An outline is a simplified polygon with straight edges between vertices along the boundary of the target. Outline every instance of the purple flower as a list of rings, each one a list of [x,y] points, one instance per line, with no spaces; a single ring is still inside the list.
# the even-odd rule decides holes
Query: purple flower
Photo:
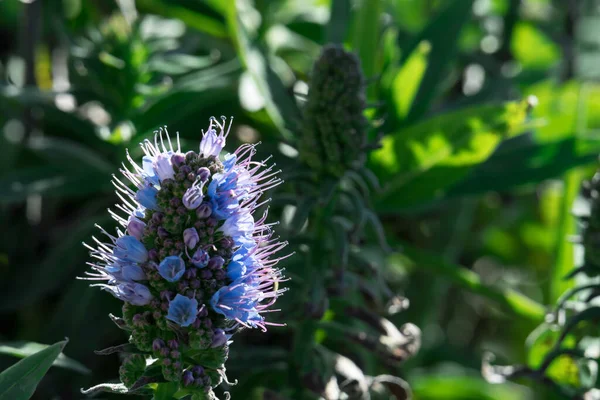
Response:
[[[147,305],[152,299],[152,295],[149,289],[144,285],[137,283],[123,283],[116,286],[104,285],[100,285],[103,289],[108,291],[116,297],[131,304],[140,306]]]
[[[174,176],[174,171],[171,163],[171,159],[172,155],[168,153],[164,154],[159,154],[153,162],[153,166],[154,170],[160,181],[163,181],[167,179],[172,179]]]
[[[158,271],[161,276],[166,280],[170,282],[175,282],[179,280],[183,275],[185,271],[185,264],[182,258],[178,256],[170,256],[162,260],[158,267]]]
[[[222,123],[220,123],[213,117],[211,117],[209,126],[207,132],[203,132],[203,136],[199,148],[199,153],[205,157],[218,156],[225,145],[226,138],[228,135],[231,124],[229,126],[226,131],[226,121],[225,117],[222,117]],[[218,135],[214,127],[218,127],[220,131]]]
[[[204,181],[196,180],[192,186],[186,190],[182,198],[182,202],[185,207],[190,210],[194,210],[199,207],[202,202],[203,198],[203,193]]]
[[[178,293],[173,301],[170,302],[168,311],[167,318],[180,326],[185,327],[189,326],[195,321],[198,310],[198,304],[197,300],[189,298]]]
[[[183,237],[185,245],[190,249],[191,249],[195,248],[199,241],[199,237],[198,233],[196,229],[192,227],[192,228],[185,229],[183,233]]]
[[[210,259],[209,254],[204,250],[200,248],[194,253],[194,254],[190,260],[193,265],[199,268],[203,268],[207,266]]]
[[[126,236],[121,237],[116,240],[115,245],[113,252],[114,256],[120,259],[134,263],[143,263],[147,261],[148,257],[148,253],[144,246],[139,240],[132,236]]]

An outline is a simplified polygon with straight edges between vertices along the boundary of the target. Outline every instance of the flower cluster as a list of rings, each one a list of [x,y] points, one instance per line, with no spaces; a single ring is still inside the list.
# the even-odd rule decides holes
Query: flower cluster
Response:
[[[127,154],[128,164],[120,171],[129,183],[114,177],[113,182],[122,203],[116,206],[122,213],[110,212],[122,227],[113,235],[100,228],[108,240],[102,241],[95,238],[96,247],[88,246],[94,259],[86,279],[100,281],[94,284],[124,301],[122,327],[131,332],[130,341],[143,355],[135,354],[126,359],[121,369],[122,382],[130,388],[151,369],[161,368],[161,381],[177,382],[189,391],[208,392],[221,381],[230,337],[240,327],[267,329],[266,325],[275,325],[264,318],[284,289],[278,287],[283,278],[276,266],[280,259],[271,256],[287,245],[273,237],[272,224],[266,223],[266,212],[256,219],[255,211],[267,202],[258,202],[261,195],[281,182],[273,168],[262,161],[254,161],[255,145],[242,145],[233,153],[219,157],[232,124],[223,117],[221,122],[211,117],[209,128],[203,134],[198,152],[181,153],[178,136],[174,146],[166,130],[157,132],[153,143],[147,140],[141,144],[144,154],[141,167]],[[216,354],[222,356],[218,363],[206,361]]]

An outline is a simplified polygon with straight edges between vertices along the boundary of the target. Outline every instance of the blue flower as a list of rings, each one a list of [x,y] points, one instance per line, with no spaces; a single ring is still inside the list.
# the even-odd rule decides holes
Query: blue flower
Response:
[[[257,301],[254,297],[255,291],[251,286],[241,283],[235,283],[231,285],[223,287],[216,292],[211,299],[210,303],[212,307],[217,313],[221,314],[227,318],[252,327],[262,324],[264,320],[256,308]]]
[[[167,317],[170,320],[183,327],[186,327],[192,324],[196,320],[196,316],[198,312],[198,304],[197,300],[188,298],[188,297],[177,294],[174,300],[170,301]]]
[[[149,304],[152,299],[152,295],[149,289],[145,286],[143,284],[126,282],[115,286],[105,285],[100,285],[103,289],[108,291],[116,297],[131,304],[141,306]]]
[[[145,247],[139,240],[132,236],[125,235],[125,236],[120,237],[116,240],[115,245],[113,252],[114,256],[122,260],[128,261],[132,263],[143,263],[147,261],[148,257],[148,253]]]
[[[208,187],[207,194],[210,199],[210,203],[212,207],[212,214],[218,219],[225,219],[232,215],[239,207],[239,198],[235,190],[237,186],[237,174],[234,172],[228,172],[226,173],[218,173],[213,175],[213,178]]]
[[[146,182],[155,185],[159,184],[158,176],[156,174],[154,168],[154,157],[146,155],[142,159],[142,169],[141,173]]]
[[[170,282],[175,282],[179,280],[183,275],[185,271],[185,264],[182,258],[178,256],[169,256],[162,260],[158,267],[158,271],[161,276],[166,280]]]
[[[154,210],[158,210],[159,208],[157,202],[157,198],[156,198],[158,191],[153,185],[148,184],[142,188],[137,191],[135,198],[140,204],[146,208]]]
[[[234,154],[228,154],[224,156],[224,160],[223,163],[225,171],[230,171],[234,166],[237,161],[237,156]]]
[[[252,235],[255,229],[254,219],[251,213],[243,212],[245,213],[237,213],[228,218],[220,228],[221,231],[226,235],[231,237],[237,245],[242,245],[249,246],[255,243],[252,237]]]
[[[127,264],[121,267],[121,271],[123,278],[128,281],[140,281],[146,279],[146,275],[143,270],[139,265],[135,264]]]
[[[250,253],[250,249],[243,246],[236,250],[232,256],[232,261],[228,264],[227,269],[227,276],[230,280],[235,281],[247,275],[257,268],[258,268],[258,263]]]

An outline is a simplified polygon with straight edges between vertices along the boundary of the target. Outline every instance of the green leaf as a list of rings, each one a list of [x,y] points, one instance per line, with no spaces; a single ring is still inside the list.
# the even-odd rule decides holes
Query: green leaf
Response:
[[[61,170],[55,167],[49,166],[41,166],[37,167],[32,167],[14,171],[7,175],[0,177],[0,203],[11,203],[23,201],[30,195],[35,194],[58,197],[79,196],[102,191],[108,191],[111,185],[105,174],[96,173],[92,174],[82,174],[76,168],[69,171]]]
[[[179,20],[183,22],[188,26],[196,30],[218,38],[225,38],[228,36],[225,24],[221,21],[206,14],[200,13],[185,7],[176,5],[168,1],[152,0],[139,0],[135,3],[137,7],[147,12]]]
[[[383,1],[379,0],[369,0],[365,1],[361,1],[359,6],[355,13],[356,19],[354,23],[353,42],[353,47],[360,57],[363,74],[368,78],[373,77],[376,73],[376,67],[378,47],[381,33],[381,19],[383,11]]]
[[[33,394],[37,386],[51,366],[60,355],[68,340],[64,340],[33,354],[22,360],[0,373],[0,400],[28,400]]]
[[[228,350],[227,352],[227,346],[220,346],[222,347],[211,348],[193,351],[189,351],[189,357],[193,359],[194,362],[205,367],[213,369],[218,369],[223,367],[225,362],[227,359]]]
[[[42,344],[34,342],[20,341],[14,342],[0,342],[0,354],[5,354],[20,358],[25,358],[50,347],[49,345]],[[61,352],[58,357],[54,361],[53,366],[60,367],[73,370],[82,374],[89,374],[91,371],[81,363],[66,356]]]
[[[488,383],[481,376],[471,376],[463,374],[459,375],[445,373],[437,375],[432,374],[417,376],[411,379],[411,384],[415,399],[440,400],[525,400],[532,398],[529,390],[523,386],[511,383],[506,383],[501,385]]]
[[[544,361],[546,357],[553,349],[559,336],[559,332],[555,329],[553,329],[547,325],[543,324],[531,333],[527,340],[528,350],[528,365],[532,368],[539,368]],[[558,357],[552,362],[546,371],[546,375],[558,382],[577,386],[579,382],[578,367],[575,361],[571,356],[563,355]],[[572,348],[577,343],[574,337],[568,336],[563,343],[564,347]]]
[[[546,311],[542,305],[522,294],[512,289],[492,286],[487,284],[482,281],[478,274],[462,266],[448,262],[440,256],[410,246],[402,242],[400,246],[403,252],[391,254],[389,265],[412,264],[419,268],[425,268],[432,271],[456,285],[471,292],[493,301],[502,306],[504,310],[515,315],[538,322],[542,321],[545,315]]]
[[[557,177],[574,167],[593,162],[597,156],[597,151],[583,151],[579,149],[578,141],[573,138],[545,143],[541,143],[527,135],[511,138],[496,150],[489,159],[472,170],[465,179],[450,188],[446,196],[478,195],[490,191],[504,192],[523,185],[536,184],[548,179]]]
[[[167,383],[161,383],[157,384],[154,393],[152,400],[172,400],[176,397],[174,395],[178,392],[179,388],[179,384],[176,382],[171,382]]]
[[[378,176],[384,187],[376,204],[378,211],[390,212],[442,197],[449,188],[465,176],[472,168],[488,159],[502,139],[520,134],[523,129],[527,107],[525,103],[511,102],[507,104],[479,106],[439,115],[395,132],[383,138],[381,148],[371,153],[369,161],[370,167]]]
[[[470,19],[473,0],[454,0],[429,23],[417,38],[411,47],[407,49],[406,54],[411,54],[413,50],[417,51],[424,43],[429,49],[427,60],[427,68],[423,77],[418,91],[407,116],[407,121],[415,121],[424,115],[429,109],[431,103],[439,91],[441,82],[446,76],[448,67],[456,55],[461,31],[464,26]]]
[[[575,280],[567,280],[563,278],[577,266],[575,256],[575,246],[567,238],[578,233],[578,225],[577,220],[572,211],[572,207],[580,192],[581,184],[585,177],[585,171],[580,168],[568,172],[564,177],[563,182],[564,185],[562,193],[559,213],[560,217],[558,225],[557,239],[555,251],[555,259],[553,267],[550,272],[549,289],[549,303],[554,303],[560,298],[563,293],[572,288],[575,284]]]
[[[560,60],[560,50],[558,45],[545,36],[543,32],[532,24],[524,22],[518,22],[515,27],[512,38],[511,48],[516,60],[526,69],[546,69]]]
[[[327,42],[332,43],[342,44],[346,36],[347,29],[350,16],[350,0],[332,0],[331,5],[331,14],[329,23],[327,27]]]
[[[273,70],[265,49],[257,42],[256,33],[252,34],[240,17],[240,13],[253,12],[247,1],[235,1],[237,8],[233,6],[227,11],[227,20],[231,35],[235,39],[238,54],[255,82],[265,101],[265,108],[273,122],[285,139],[291,141],[294,137],[292,133],[298,125],[301,118],[300,110],[280,78]]]
[[[428,62],[428,57],[431,51],[431,46],[426,42],[422,42],[410,55],[394,77],[392,83],[390,96],[395,110],[396,120],[401,121],[407,117],[412,107],[427,68]]]

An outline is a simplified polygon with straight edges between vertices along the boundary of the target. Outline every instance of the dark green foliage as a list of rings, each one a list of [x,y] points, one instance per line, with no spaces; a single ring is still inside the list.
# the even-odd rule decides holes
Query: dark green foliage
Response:
[[[597,0],[364,0],[244,0],[32,1],[0,0],[0,289],[0,370],[27,380],[20,395],[37,400],[83,398],[80,388],[107,381],[84,392],[116,400],[132,390],[138,398],[199,400],[225,398],[224,392],[179,392],[179,362],[207,366],[193,377],[213,386],[223,380],[222,361],[228,359],[227,375],[239,382],[221,386],[236,400],[401,399],[430,400],[557,400],[576,397],[598,386],[596,376],[600,256],[597,175],[577,198],[581,182],[592,175],[599,149],[600,107],[598,85]],[[94,234],[93,223],[112,229],[105,213],[117,200],[109,181],[125,159],[125,147],[139,160],[139,143],[167,124],[171,133],[181,131],[182,146],[200,141],[200,121],[225,114],[235,116],[236,126],[228,138],[229,152],[243,142],[261,142],[257,161],[272,156],[286,183],[271,193],[269,221],[296,254],[281,261],[290,287],[271,319],[286,326],[269,327],[268,332],[240,331],[233,346],[210,350],[212,331],[192,331],[187,338],[189,359],[169,355],[142,372],[142,357],[159,358],[152,347],[153,338],[169,331],[163,310],[149,316],[145,307],[125,307],[118,317],[119,302],[77,280],[89,259],[80,243]],[[513,370],[517,383],[490,384],[481,373],[496,382],[508,375],[486,362],[490,349],[502,364],[520,363],[525,368]],[[145,245],[176,254],[177,242],[163,242],[150,226]],[[164,220],[169,232],[181,232],[186,218],[175,211]],[[155,291],[171,290],[170,285],[147,271]],[[186,177],[168,188],[181,196]],[[582,256],[567,239],[578,239]],[[65,337],[71,339],[63,355],[59,354]],[[123,383],[117,384],[123,356]],[[31,356],[10,368],[16,357]],[[32,376],[19,372],[24,362]],[[10,391],[7,400],[20,398]]]

